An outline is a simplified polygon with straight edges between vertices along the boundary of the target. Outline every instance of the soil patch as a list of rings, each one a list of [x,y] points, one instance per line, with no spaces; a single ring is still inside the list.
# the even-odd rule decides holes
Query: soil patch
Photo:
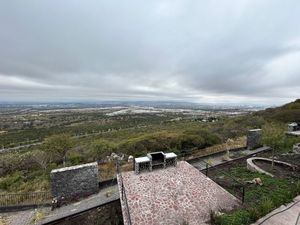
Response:
[[[277,177],[282,178],[294,177],[297,175],[298,171],[297,171],[292,168],[288,166],[275,163],[274,164],[273,168],[272,166],[272,162],[260,160],[254,160],[253,163],[262,169],[272,174]]]
[[[298,166],[299,169],[300,167],[300,154],[282,154],[284,155],[280,155],[276,156],[278,157],[278,160],[290,163],[291,164]]]

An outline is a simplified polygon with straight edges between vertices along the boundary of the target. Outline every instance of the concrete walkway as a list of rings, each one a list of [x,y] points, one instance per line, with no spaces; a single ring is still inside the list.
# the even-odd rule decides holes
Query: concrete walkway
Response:
[[[34,213],[34,210],[27,210],[25,211],[15,212],[5,213],[1,213],[0,216],[0,225],[28,225],[32,224],[32,217]]]
[[[224,163],[223,158],[223,156],[227,153],[225,152],[221,152],[221,153],[202,157],[199,161],[192,163],[191,164],[199,170],[205,169],[206,168],[206,164],[205,161],[209,161],[213,166],[218,165]],[[263,152],[271,148],[269,147],[262,147],[254,150],[243,149],[238,151],[230,152],[236,154],[236,153],[240,154],[244,156],[249,156],[254,155],[258,153]],[[234,160],[233,158],[232,160]]]
[[[117,185],[109,187],[103,189],[97,194],[93,195],[78,202],[58,208],[53,211],[50,211],[48,215],[45,216],[44,220],[37,224],[43,225],[41,224],[47,224],[53,221],[57,220],[83,212],[104,204],[114,201],[119,199],[119,194]],[[107,198],[107,193],[111,193],[110,194]]]
[[[300,195],[293,200],[295,201],[291,203],[286,206],[283,205],[265,216],[252,225],[300,225],[300,217],[299,219],[297,223],[296,223],[298,216],[300,212]]]

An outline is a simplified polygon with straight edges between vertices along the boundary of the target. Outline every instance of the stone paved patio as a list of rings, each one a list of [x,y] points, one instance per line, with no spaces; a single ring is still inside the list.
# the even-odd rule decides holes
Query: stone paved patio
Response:
[[[210,218],[210,210],[229,210],[240,204],[239,200],[226,191],[191,165],[186,162],[178,162],[177,167],[170,167],[166,169],[155,170],[152,172],[147,172],[137,175],[132,171],[122,173],[124,187],[126,191],[127,199],[132,225],[140,225],[144,224],[151,225],[175,225],[186,223],[190,225],[198,225],[205,224]],[[124,214],[126,207],[121,197],[123,217],[126,217]],[[128,224],[125,218],[124,225]]]

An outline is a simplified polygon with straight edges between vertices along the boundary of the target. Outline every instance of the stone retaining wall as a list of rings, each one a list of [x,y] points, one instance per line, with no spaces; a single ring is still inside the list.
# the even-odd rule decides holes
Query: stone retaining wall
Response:
[[[98,175],[98,166],[97,162],[93,162],[95,163],[84,164],[76,166],[68,167],[52,170],[50,175],[51,183],[51,191],[53,197],[63,197],[66,199],[70,199],[82,197],[90,195],[99,192]]]
[[[247,148],[251,150],[256,148],[261,147],[262,131],[261,129],[251,129],[253,130],[249,130],[247,136]]]

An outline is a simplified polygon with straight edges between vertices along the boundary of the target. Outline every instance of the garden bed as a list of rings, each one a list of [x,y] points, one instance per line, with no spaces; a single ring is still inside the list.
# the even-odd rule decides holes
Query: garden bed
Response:
[[[219,225],[247,225],[253,223],[257,220],[276,208],[283,204],[291,202],[293,198],[300,194],[300,179],[296,177],[290,176],[289,177],[288,172],[279,172],[283,175],[280,177],[271,177],[267,175],[249,171],[246,166],[246,160],[222,166],[213,169],[213,168],[208,171],[208,176],[230,192],[238,197],[241,191],[239,182],[245,185],[245,202],[242,207],[231,212],[228,212],[220,216],[213,217],[214,224]],[[262,182],[262,186],[249,183],[248,182],[256,178],[260,178]],[[296,174],[300,174],[298,170]]]
[[[300,154],[283,154],[275,156],[279,159],[278,160],[284,161],[294,165],[298,166],[299,169],[300,167]]]
[[[272,166],[272,162],[269,161],[257,160],[255,162],[254,160],[255,165],[267,172],[276,176],[277,177],[282,178],[286,178],[293,177],[297,176],[299,172],[294,169],[291,167],[284,165],[276,163]]]

